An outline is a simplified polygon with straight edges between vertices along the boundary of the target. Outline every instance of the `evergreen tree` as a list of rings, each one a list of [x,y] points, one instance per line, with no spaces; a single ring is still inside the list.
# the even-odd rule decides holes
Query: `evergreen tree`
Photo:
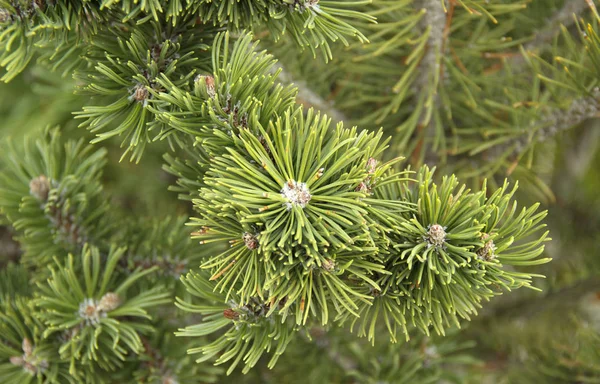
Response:
[[[600,138],[595,121],[600,105],[600,14],[592,0],[0,0],[0,383],[34,383],[567,383],[600,382],[600,267],[596,246],[600,227]]]

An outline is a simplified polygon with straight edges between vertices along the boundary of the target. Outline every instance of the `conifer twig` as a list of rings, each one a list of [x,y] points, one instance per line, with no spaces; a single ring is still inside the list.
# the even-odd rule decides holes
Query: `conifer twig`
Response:
[[[357,363],[348,357],[343,355],[338,351],[331,348],[331,342],[328,335],[328,332],[324,329],[320,327],[313,327],[310,331],[314,339],[317,346],[326,352],[328,357],[334,362],[343,370],[346,372],[354,371],[357,367]]]
[[[564,6],[555,12],[552,16],[548,18],[545,27],[540,31],[535,34],[532,40],[524,44],[523,47],[526,52],[538,52],[552,41],[552,40],[560,31],[559,25],[562,25],[568,28],[573,24],[575,20],[574,15],[580,15],[590,8],[585,0],[571,0],[566,2]],[[511,62],[514,68],[525,68],[526,61],[522,54],[516,54],[510,57],[512,58]]]
[[[579,15],[589,9],[589,6],[586,0],[570,0],[565,2],[564,6],[561,8],[548,19],[544,28],[536,33],[533,39],[524,45],[525,51],[534,51],[552,41],[553,37],[557,35],[560,30],[557,26],[562,25],[568,27],[574,23],[574,19],[573,15]]]
[[[294,84],[298,89],[298,102],[308,107],[314,107],[320,110],[337,122],[341,122],[346,120],[345,114],[335,108],[332,101],[326,100],[309,88],[306,82],[293,79],[291,75],[283,68],[281,64],[277,63],[273,68],[273,71],[281,70],[279,78],[282,83],[289,84]]]
[[[508,157],[514,157],[519,155],[526,151],[531,143],[542,142],[572,128],[577,126],[586,120],[597,116],[600,111],[600,90],[595,89],[592,96],[583,97],[573,100],[571,104],[567,110],[559,109],[555,108],[550,110],[531,125],[541,127],[534,131],[527,131],[491,149],[486,155],[487,162],[493,162],[505,154],[506,151],[510,151]]]
[[[595,292],[600,290],[600,279],[594,276],[581,281],[579,281],[572,285],[553,292],[549,292],[542,296],[535,298],[528,297],[516,302],[512,301],[504,305],[482,311],[480,315],[480,321],[489,318],[493,318],[497,320],[501,318],[517,318],[522,320],[526,320],[538,315],[542,312],[554,307],[574,306],[578,305],[579,299],[589,292]]]

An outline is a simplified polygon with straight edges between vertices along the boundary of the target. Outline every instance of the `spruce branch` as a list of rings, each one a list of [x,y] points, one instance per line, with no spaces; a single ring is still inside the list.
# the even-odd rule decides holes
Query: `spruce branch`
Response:
[[[140,161],[146,143],[161,139],[167,139],[182,146],[182,138],[177,138],[174,132],[166,127],[156,116],[162,110],[160,100],[156,99],[156,94],[163,89],[160,82],[164,79],[185,89],[198,70],[207,70],[207,61],[203,62],[197,57],[209,47],[203,42],[213,36],[212,30],[196,31],[195,20],[181,20],[177,27],[153,22],[147,23],[128,34],[118,30],[111,30],[98,35],[86,53],[86,58],[94,68],[82,70],[75,74],[80,83],[80,93],[95,96],[100,105],[85,106],[82,111],[77,113],[77,118],[86,119],[81,125],[98,135],[93,143],[105,140],[114,136],[123,136],[122,146],[127,146],[124,157],[130,153],[131,160]],[[133,52],[135,60],[128,59]]]
[[[234,297],[228,302],[224,301],[224,296],[212,292],[213,288],[205,274],[190,272],[182,281],[191,295],[205,300],[200,304],[194,304],[178,298],[176,305],[185,311],[201,314],[203,318],[200,324],[190,326],[179,330],[177,336],[196,337],[212,334],[226,327],[226,332],[222,334],[212,343],[188,350],[190,354],[203,354],[196,362],[201,362],[217,357],[216,364],[222,364],[231,361],[227,374],[231,373],[242,360],[244,364],[243,372],[247,373],[258,361],[263,353],[272,351],[273,355],[269,362],[269,367],[273,367],[286,348],[295,330],[289,322],[282,321],[279,316],[267,316],[271,306],[258,299],[253,299],[242,305]],[[272,304],[277,307],[277,302]]]
[[[276,39],[285,33],[289,34],[300,47],[309,48],[315,56],[318,47],[327,61],[333,57],[328,42],[340,40],[343,44],[348,45],[348,38],[354,38],[363,43],[368,41],[364,34],[350,23],[357,21],[374,22],[374,18],[367,14],[352,9],[372,2],[369,0],[363,0],[348,2],[337,0],[231,0],[214,1],[210,0],[191,2],[191,10],[202,17],[203,21],[215,25],[232,27],[236,30],[265,25],[268,30]]]
[[[202,147],[197,157],[203,158],[221,153],[227,146],[231,146],[237,134],[248,126],[252,118],[259,124],[266,127],[275,116],[281,114],[295,102],[296,89],[290,86],[284,87],[275,83],[277,73],[267,74],[276,62],[271,55],[259,54],[254,51],[257,43],[251,44],[252,38],[249,34],[242,35],[230,49],[231,39],[229,33],[221,33],[215,39],[211,53],[212,68],[206,73],[202,73],[194,79],[194,84],[191,92],[181,88],[163,76],[157,83],[166,90],[156,95],[159,101],[177,107],[160,113],[159,120],[169,125],[173,130],[195,137],[197,142]]]
[[[520,208],[515,201],[516,185],[471,191],[451,174],[437,183],[430,168],[400,170],[402,158],[393,155],[383,132],[348,128],[324,114],[300,106],[305,90],[277,83],[284,69],[242,29],[267,30],[276,38],[285,32],[295,43],[332,57],[330,42],[356,38],[361,45],[370,30],[374,45],[360,48],[346,86],[361,92],[349,102],[364,121],[398,127],[392,151],[407,150],[421,154],[444,146],[446,134],[457,131],[456,123],[476,125],[487,119],[510,125],[504,115],[491,114],[492,105],[503,111],[520,112],[495,100],[479,109],[479,95],[493,95],[501,88],[478,74],[480,53],[492,47],[499,50],[522,42],[501,40],[513,31],[513,15],[525,2],[454,0],[449,2],[426,0],[425,11],[412,1],[382,0],[372,5],[383,24],[372,25],[373,15],[361,12],[370,1],[225,0],[221,1],[105,0],[98,2],[54,2],[35,8],[27,18],[14,19],[15,6],[0,16],[11,22],[0,38],[23,38],[17,52],[7,50],[9,77],[23,69],[29,55],[59,54],[72,47],[62,68],[77,68],[78,91],[91,97],[78,116],[96,136],[95,143],[119,136],[131,160],[139,160],[147,143],[167,139],[171,145],[164,169],[178,178],[173,190],[194,206],[190,217],[131,218],[111,212],[100,182],[105,155],[73,141],[63,146],[58,137],[26,141],[23,148],[7,147],[11,155],[0,176],[0,209],[22,237],[24,266],[54,261],[49,268],[37,268],[31,277],[38,283],[33,291],[14,289],[22,281],[19,267],[11,267],[11,277],[0,289],[12,309],[0,314],[0,324],[24,323],[5,340],[0,336],[0,381],[5,372],[27,383],[24,374],[54,384],[66,373],[77,381],[106,382],[130,379],[197,382],[201,374],[211,381],[222,371],[194,364],[184,351],[216,364],[228,364],[227,375],[241,365],[245,375],[268,353],[267,366],[272,369],[301,329],[345,324],[372,343],[386,333],[392,342],[414,338],[406,349],[378,343],[378,352],[392,359],[366,358],[358,342],[345,354],[328,354],[354,379],[363,382],[459,379],[443,376],[441,366],[461,345],[430,342],[424,335],[448,333],[475,317],[485,301],[512,289],[533,288],[538,275],[525,269],[550,261],[542,255],[548,236],[538,204]],[[559,61],[583,76],[545,79],[550,90],[568,89],[580,98],[595,88],[596,72],[567,54]],[[72,29],[83,16],[99,17],[82,32]],[[554,111],[542,122],[545,128],[564,122]],[[166,337],[175,323],[183,344]],[[177,312],[157,307],[171,302],[175,292]],[[600,49],[590,49],[589,60],[594,62]],[[179,278],[186,291],[178,290],[173,278]],[[473,362],[459,354],[455,361]],[[491,28],[504,18],[509,24]]]
[[[538,143],[548,140],[565,131],[578,126],[586,120],[598,117],[598,112],[600,93],[598,89],[598,75],[600,71],[598,64],[598,58],[600,54],[600,41],[598,37],[597,26],[590,24],[584,25],[582,21],[576,21],[578,36],[572,36],[562,25],[561,41],[568,49],[563,56],[555,56],[552,64],[546,62],[543,58],[533,55],[529,62],[530,66],[539,79],[544,82],[549,89],[548,93],[556,100],[554,104],[546,101],[538,113],[516,112],[513,116],[518,130],[500,137],[496,137],[488,143],[480,145],[469,153],[473,154],[485,150],[484,156],[489,164],[496,164],[505,160],[513,161],[521,158],[524,153]],[[575,44],[578,37],[585,48],[585,52],[582,56]],[[538,90],[534,88],[534,94],[539,94]]]
[[[174,336],[174,329],[160,325],[155,332],[148,336],[142,336],[141,338],[144,349],[138,369],[133,373],[133,377],[140,382],[168,384],[181,383],[201,384],[208,383],[218,383],[220,376],[223,372],[223,368],[202,364],[197,364],[191,356],[186,351],[199,343],[182,343],[182,339]]]
[[[510,289],[532,286],[532,279],[538,275],[515,271],[508,266],[532,266],[549,261],[540,257],[548,233],[540,233],[545,212],[537,213],[537,204],[518,212],[507,184],[489,196],[484,192],[470,192],[453,177],[445,178],[440,185],[434,185],[432,173],[426,168],[420,170],[416,184],[405,172],[394,171],[392,167],[399,159],[386,163],[377,160],[386,147],[379,133],[359,132],[355,129],[330,128],[330,119],[300,108],[289,107],[282,112],[272,108],[272,120],[264,125],[250,115],[243,127],[233,125],[226,137],[219,129],[205,130],[199,144],[213,153],[201,176],[195,175],[190,167],[180,162],[171,163],[172,170],[182,178],[178,183],[181,188],[201,186],[199,191],[190,190],[197,215],[189,223],[196,228],[192,235],[204,244],[230,244],[228,249],[209,258],[203,265],[211,274],[190,274],[184,279],[191,294],[213,302],[209,307],[178,298],[178,305],[186,311],[203,313],[207,320],[183,330],[180,335],[201,336],[228,325],[218,314],[236,321],[243,315],[261,313],[258,318],[302,327],[312,321],[358,325],[359,334],[373,341],[376,324],[384,325],[394,342],[398,328],[407,336],[412,325],[426,334],[433,330],[441,335],[449,327],[476,314],[481,302]],[[198,96],[210,101],[219,97],[223,85],[215,77],[200,79]],[[247,55],[248,44],[242,38],[231,54],[232,58],[244,57],[260,63],[265,55]],[[228,345],[223,339],[204,349],[194,350],[206,354],[202,361],[214,357]],[[217,362],[242,356],[246,350],[239,341],[233,352]],[[249,351],[244,358],[251,359],[257,344],[246,344]],[[192,104],[181,99],[180,104],[194,112]],[[220,146],[212,143],[211,134],[223,141]],[[228,333],[231,340],[243,340],[239,334]],[[267,74],[271,65],[264,65],[261,70]],[[199,293],[211,287],[212,293]]]
[[[513,271],[508,265],[531,266],[549,262],[547,258],[538,258],[543,251],[543,242],[547,240],[547,232],[540,234],[544,227],[541,223],[547,212],[536,213],[537,205],[516,212],[516,204],[512,199],[516,189],[508,190],[508,183],[486,198],[485,185],[482,192],[474,193],[459,185],[455,177],[444,178],[439,186],[431,183],[432,175],[426,167],[419,171],[416,185],[412,187],[386,188],[379,191],[381,197],[392,200],[399,199],[416,203],[417,210],[403,213],[405,220],[397,224],[389,235],[390,249],[383,261],[389,274],[380,276],[377,281],[381,289],[377,291],[362,291],[373,296],[373,305],[360,304],[357,317],[341,316],[342,322],[350,321],[351,329],[357,327],[359,336],[367,336],[373,343],[375,323],[381,322],[390,334],[391,340],[396,341],[398,327],[409,338],[408,323],[428,334],[430,329],[441,335],[453,324],[460,326],[460,319],[469,319],[478,312],[482,302],[507,290],[523,287],[532,287],[532,278],[542,276]]]

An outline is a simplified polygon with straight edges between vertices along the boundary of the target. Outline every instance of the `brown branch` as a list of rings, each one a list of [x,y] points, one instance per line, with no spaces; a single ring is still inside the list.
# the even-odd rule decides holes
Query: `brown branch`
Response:
[[[13,239],[13,235],[9,227],[0,226],[0,267],[9,262],[16,262],[21,254],[21,250],[19,244]]]

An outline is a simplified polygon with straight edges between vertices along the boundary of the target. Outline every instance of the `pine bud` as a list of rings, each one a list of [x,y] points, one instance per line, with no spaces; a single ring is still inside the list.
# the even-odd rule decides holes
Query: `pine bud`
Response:
[[[356,188],[355,189],[356,192],[360,192],[362,193],[369,194],[370,193],[370,189],[366,182],[360,182]]]
[[[119,307],[121,303],[121,300],[119,296],[115,293],[109,292],[104,295],[101,299],[98,306],[98,310],[106,312],[109,312]]]
[[[11,15],[8,10],[4,8],[0,8],[0,23],[5,23],[11,20]]]
[[[41,175],[31,180],[29,185],[30,189],[30,194],[35,197],[39,200],[43,202],[47,201],[50,188],[50,183],[48,178],[44,175]]]
[[[84,319],[86,324],[90,325],[94,325],[100,323],[100,316],[105,315],[99,308],[99,303],[95,300],[87,298],[81,303],[79,307],[79,314],[80,318]]]
[[[477,251],[478,258],[482,260],[489,261],[494,260],[495,256],[494,252],[496,248],[494,243],[492,239],[488,240],[490,236],[490,235],[484,233],[481,237],[482,241],[483,241],[485,242],[484,246]]]
[[[367,172],[370,174],[374,174],[376,170],[377,166],[379,162],[375,159],[371,157],[371,158],[368,159],[367,164]]]
[[[223,312],[223,316],[228,319],[233,320],[238,320],[239,318],[239,313],[238,313],[232,309],[225,309]]]
[[[134,88],[133,92],[131,96],[133,99],[141,103],[144,103],[149,97],[149,92],[145,85],[141,84],[137,84]]]
[[[325,169],[326,168],[321,168],[317,171],[316,178],[318,179],[322,177],[324,173]]]
[[[372,297],[377,297],[381,296],[381,291],[371,286],[369,292]]]
[[[428,234],[426,239],[431,246],[442,247],[446,239],[446,235],[445,228],[438,224],[434,224],[429,226],[428,230]]]
[[[25,363],[24,358],[21,356],[11,356],[9,360],[11,364],[18,366],[23,366]]]
[[[33,352],[33,346],[31,342],[28,338],[24,338],[22,342],[22,349],[25,357],[31,356]]]
[[[215,98],[216,94],[215,80],[213,76],[207,75],[198,75],[195,79],[196,85],[200,91],[204,96],[208,96],[210,98]]]
[[[37,373],[37,369],[35,365],[31,363],[27,362],[25,362],[24,366],[24,370],[33,375],[34,375]]]
[[[256,236],[250,233],[246,232],[245,232],[242,237],[247,248],[251,250],[256,250],[259,246],[259,242]]]
[[[336,265],[335,261],[330,259],[326,259],[322,261],[322,268],[329,272],[333,271],[335,269]]]
[[[162,378],[162,384],[179,384],[179,383],[174,377],[170,376],[166,376]]]
[[[318,7],[319,0],[294,0],[292,6],[297,8],[298,9],[302,12],[307,9],[315,8]]]
[[[288,210],[295,206],[305,207],[307,203],[311,200],[312,196],[306,184],[301,182],[299,183],[293,180],[289,180],[283,187],[281,191],[281,195],[289,201],[286,204]]]

